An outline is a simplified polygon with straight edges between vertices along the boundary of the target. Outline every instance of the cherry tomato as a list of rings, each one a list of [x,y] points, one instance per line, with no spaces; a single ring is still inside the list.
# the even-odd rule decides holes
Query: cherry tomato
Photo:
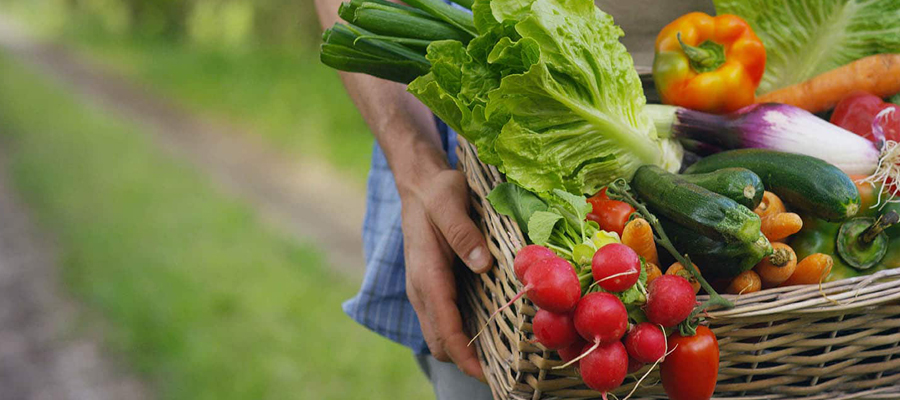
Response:
[[[605,231],[615,232],[621,237],[622,233],[630,215],[636,210],[628,204],[624,202],[608,199],[605,188],[587,201],[592,205],[592,212],[587,215],[587,219],[593,221],[597,222],[601,229]]]
[[[707,326],[698,326],[696,335],[687,337],[682,336],[677,331],[668,338],[668,348],[671,352],[661,364],[660,371],[663,388],[671,400],[707,400],[711,398],[715,389],[719,363],[719,349],[716,337]]]
[[[883,130],[886,140],[900,141],[900,106],[882,101],[879,97],[863,91],[856,91],[840,101],[833,111],[830,122],[852,132],[873,142],[877,142],[878,138],[873,136],[872,129],[873,122],[878,114],[885,109],[894,109],[893,113],[883,116],[879,123]]]

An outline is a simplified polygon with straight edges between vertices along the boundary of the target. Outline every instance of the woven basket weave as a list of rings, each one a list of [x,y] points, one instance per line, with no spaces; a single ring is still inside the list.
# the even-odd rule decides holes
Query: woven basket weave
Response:
[[[756,400],[769,399],[900,399],[900,268],[867,276],[826,283],[822,287],[811,285],[770,289],[738,297],[729,296],[736,308],[710,312],[710,325],[720,344],[720,367],[714,399]],[[531,321],[536,308],[524,297],[501,313],[477,340],[477,350],[495,399],[578,399],[599,397],[599,393],[586,388],[573,367],[557,370],[551,368],[562,364],[557,354],[532,342]],[[514,221],[495,212],[485,197],[503,178],[496,168],[480,162],[472,145],[460,138],[459,167],[464,171],[471,189],[472,203],[491,251],[498,263],[483,275],[464,274],[462,308],[469,329],[474,332],[486,322],[489,315],[512,298],[521,288],[513,273],[513,257],[526,240]],[[635,393],[632,399],[666,399],[655,370]],[[637,381],[630,375],[621,388],[613,393],[621,398],[630,392]]]

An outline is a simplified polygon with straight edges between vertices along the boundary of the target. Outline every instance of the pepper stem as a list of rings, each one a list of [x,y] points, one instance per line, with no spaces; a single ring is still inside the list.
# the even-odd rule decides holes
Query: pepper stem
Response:
[[[893,210],[880,216],[879,217],[872,226],[863,231],[859,238],[860,244],[867,245],[873,241],[879,234],[892,225],[900,222],[900,216],[897,212]]]
[[[680,31],[676,36],[684,52],[687,56],[690,62],[692,69],[699,73],[704,73],[714,71],[724,64],[726,59],[723,45],[707,40],[697,46],[692,46],[687,44],[682,41]]]

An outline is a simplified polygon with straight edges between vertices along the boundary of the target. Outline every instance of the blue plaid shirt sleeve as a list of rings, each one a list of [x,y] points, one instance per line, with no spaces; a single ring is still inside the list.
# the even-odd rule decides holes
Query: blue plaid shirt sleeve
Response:
[[[373,150],[371,167],[367,183],[367,206],[362,230],[366,271],[359,294],[342,304],[344,312],[354,320],[381,335],[410,348],[417,354],[427,354],[428,350],[416,314],[406,295],[405,272],[401,226],[401,203],[392,172],[380,147],[376,143]],[[452,166],[456,165],[456,134],[437,119],[438,129],[441,135],[442,144]]]

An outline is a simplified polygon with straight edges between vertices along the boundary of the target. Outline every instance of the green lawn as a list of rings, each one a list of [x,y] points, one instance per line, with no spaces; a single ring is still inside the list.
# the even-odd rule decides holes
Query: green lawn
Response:
[[[61,40],[96,61],[143,84],[152,90],[193,111],[229,121],[247,129],[282,150],[286,156],[319,157],[331,163],[361,185],[368,170],[373,139],[361,117],[345,92],[336,72],[320,64],[316,51],[302,48],[288,50],[269,48],[226,49],[183,44],[124,35],[119,36],[87,31],[82,28],[67,28]]]
[[[133,366],[153,384],[163,399],[431,399],[429,386],[407,350],[363,329],[341,312],[339,303],[353,294],[357,285],[331,273],[314,247],[300,245],[267,229],[247,205],[224,195],[191,166],[162,152],[140,129],[68,94],[65,89],[0,54],[0,145],[11,147],[13,183],[37,215],[42,227],[53,234],[60,250],[65,281],[74,294],[109,322],[112,346],[125,354]],[[228,79],[229,73],[211,74],[198,86]],[[236,107],[241,101],[222,99],[221,107]],[[280,110],[286,121],[290,106]]]

